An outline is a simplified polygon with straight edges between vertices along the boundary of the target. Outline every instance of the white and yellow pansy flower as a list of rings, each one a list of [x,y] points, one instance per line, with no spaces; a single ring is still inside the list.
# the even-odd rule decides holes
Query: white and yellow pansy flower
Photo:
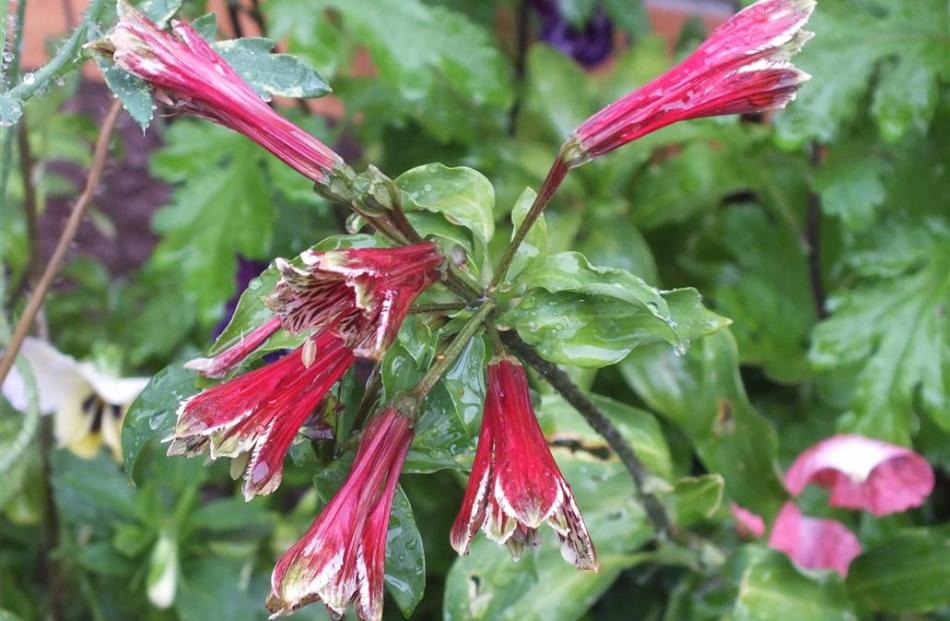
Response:
[[[35,377],[41,413],[54,415],[54,434],[58,445],[84,458],[94,458],[102,444],[108,446],[117,460],[121,460],[120,430],[125,412],[147,383],[149,378],[140,377],[120,378],[101,369],[89,362],[80,362],[58,350],[48,342],[27,336],[19,353],[29,364]],[[26,386],[23,378],[14,366],[2,387],[3,394],[13,407],[25,412],[27,405]]]

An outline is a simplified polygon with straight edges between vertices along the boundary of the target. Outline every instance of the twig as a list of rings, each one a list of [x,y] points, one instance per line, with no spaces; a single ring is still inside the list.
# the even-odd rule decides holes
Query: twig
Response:
[[[92,164],[83,190],[75,203],[52,256],[34,290],[17,324],[10,341],[0,360],[0,384],[6,378],[25,337],[31,326],[78,230],[87,207],[91,201],[98,185],[107,159],[110,138],[117,121],[122,104],[116,99],[109,110],[102,125],[96,142]]]
[[[500,332],[503,343],[522,360],[539,372],[544,379],[569,403],[577,410],[597,433],[602,436],[632,476],[636,492],[657,532],[670,539],[675,539],[674,527],[660,501],[652,494],[644,490],[649,472],[632,447],[623,437],[620,431],[600,410],[587,395],[571,381],[567,374],[554,364],[545,360],[513,331]]]
[[[809,281],[817,318],[822,319],[827,318],[826,301],[826,294],[823,282],[821,263],[821,205],[820,198],[816,192],[809,191],[806,201],[806,216],[805,229],[806,255],[808,267]],[[822,158],[821,147],[817,142],[812,142],[811,147],[810,160],[813,167],[819,166]]]
[[[244,36],[243,29],[240,23],[239,8],[236,0],[227,0],[226,5],[227,12],[232,30],[235,38],[240,38]]]

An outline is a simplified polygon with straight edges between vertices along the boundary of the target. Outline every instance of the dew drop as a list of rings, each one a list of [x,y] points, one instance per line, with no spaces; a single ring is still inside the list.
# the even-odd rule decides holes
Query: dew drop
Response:
[[[35,82],[35,75],[31,72],[27,72],[23,77],[23,82],[28,85],[33,85]]]
[[[3,62],[6,63],[11,63],[14,59],[14,54],[10,51],[8,51],[3,54]]]
[[[263,462],[258,462],[252,469],[250,478],[252,483],[256,484],[260,482],[266,478],[269,473],[269,466]]]
[[[426,184],[424,185],[424,189],[426,192],[430,192],[433,189],[431,184]]]

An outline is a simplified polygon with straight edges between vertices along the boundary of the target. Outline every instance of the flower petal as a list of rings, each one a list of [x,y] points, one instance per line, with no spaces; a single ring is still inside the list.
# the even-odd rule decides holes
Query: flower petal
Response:
[[[209,378],[219,378],[224,376],[243,361],[254,351],[259,347],[275,332],[280,328],[281,324],[279,318],[272,318],[242,337],[235,343],[215,356],[208,358],[197,358],[185,363],[185,368],[192,369]]]
[[[861,545],[857,538],[847,527],[835,520],[810,518],[802,515],[794,503],[786,502],[775,521],[768,544],[772,548],[786,553],[796,564],[808,569],[831,569],[846,577],[851,561],[861,553]]]
[[[902,511],[922,504],[934,487],[934,472],[924,458],[910,449],[854,434],[842,434],[825,439],[801,453],[785,476],[785,485],[793,495],[799,494],[809,482],[813,482],[832,491],[829,500],[830,506],[867,510],[878,516]]]
[[[91,386],[79,369],[79,364],[75,359],[60,352],[47,341],[28,336],[24,340],[18,355],[23,356],[30,366],[35,379],[38,393],[40,411],[48,415],[70,401],[80,401],[92,393]],[[4,395],[13,407],[24,412],[27,406],[25,382],[14,364],[3,384],[2,389]]]
[[[734,502],[730,503],[730,510],[736,522],[736,530],[740,537],[747,539],[751,539],[760,537],[764,534],[766,529],[764,521],[762,517],[742,507]]]
[[[122,406],[128,406],[135,400],[151,379],[147,377],[140,377],[120,378],[110,374],[102,372],[89,362],[81,362],[79,366],[79,371],[92,386],[97,394],[107,403]]]

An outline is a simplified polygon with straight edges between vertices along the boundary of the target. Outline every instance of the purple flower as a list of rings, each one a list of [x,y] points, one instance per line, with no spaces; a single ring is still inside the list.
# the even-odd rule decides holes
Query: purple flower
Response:
[[[532,5],[541,17],[542,24],[540,39],[570,57],[585,67],[595,66],[607,58],[613,49],[613,25],[602,8],[598,5],[582,28],[575,27],[562,14],[558,5],[558,0],[532,0]]]

